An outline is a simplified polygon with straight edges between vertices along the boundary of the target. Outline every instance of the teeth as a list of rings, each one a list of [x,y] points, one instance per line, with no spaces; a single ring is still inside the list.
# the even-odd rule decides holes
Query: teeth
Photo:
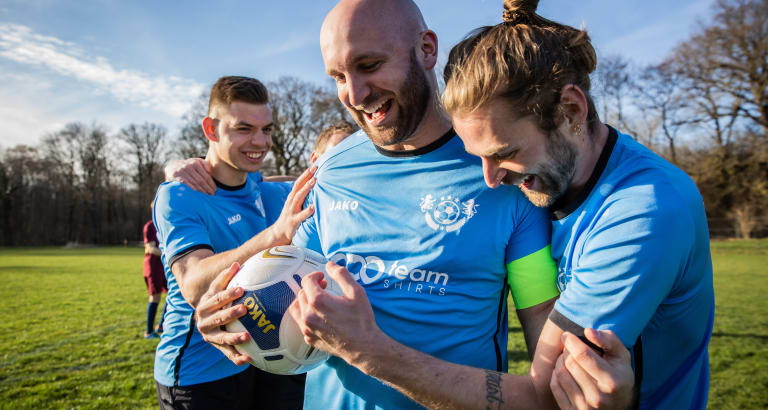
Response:
[[[377,111],[384,105],[384,101],[380,102],[377,105],[368,107],[360,107],[362,108],[361,110],[365,112],[370,115],[370,114],[374,114]]]
[[[245,155],[249,158],[254,159],[258,159],[263,156],[264,153],[262,152],[250,152]]]

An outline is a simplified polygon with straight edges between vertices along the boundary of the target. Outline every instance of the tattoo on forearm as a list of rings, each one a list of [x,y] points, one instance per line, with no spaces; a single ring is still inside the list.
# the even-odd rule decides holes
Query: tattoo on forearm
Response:
[[[502,376],[500,373],[488,370],[486,370],[486,391],[487,409],[501,409],[504,402],[501,386]]]

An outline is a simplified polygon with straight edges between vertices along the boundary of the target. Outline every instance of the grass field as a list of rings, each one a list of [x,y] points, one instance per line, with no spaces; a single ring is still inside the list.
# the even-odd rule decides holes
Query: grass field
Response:
[[[146,293],[141,273],[142,250],[137,248],[103,248],[72,250],[52,248],[0,249],[0,353],[0,408],[156,408],[152,369],[155,341],[142,339],[146,305]],[[768,408],[768,283],[768,241],[713,242],[713,260],[715,265],[716,319],[710,350],[712,375],[709,407],[731,409]],[[528,364],[519,324],[513,318],[510,324],[510,371],[517,373],[527,372]]]

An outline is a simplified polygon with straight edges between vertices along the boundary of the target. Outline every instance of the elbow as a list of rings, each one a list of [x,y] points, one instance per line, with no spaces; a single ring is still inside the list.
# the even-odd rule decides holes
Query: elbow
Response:
[[[182,295],[187,303],[191,306],[196,309],[202,295],[198,294],[195,287],[190,284],[186,283],[180,284],[180,288]]]

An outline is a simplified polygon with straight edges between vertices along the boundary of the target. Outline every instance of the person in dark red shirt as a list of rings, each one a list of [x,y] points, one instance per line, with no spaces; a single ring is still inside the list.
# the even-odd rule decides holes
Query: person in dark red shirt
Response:
[[[143,275],[149,295],[149,301],[147,309],[147,316],[146,329],[144,335],[144,339],[159,338],[158,332],[162,332],[162,315],[156,332],[154,329],[155,316],[162,292],[167,292],[167,285],[163,267],[160,256],[161,252],[158,246],[157,231],[151,219],[143,226],[143,236],[145,247],[143,266]]]

